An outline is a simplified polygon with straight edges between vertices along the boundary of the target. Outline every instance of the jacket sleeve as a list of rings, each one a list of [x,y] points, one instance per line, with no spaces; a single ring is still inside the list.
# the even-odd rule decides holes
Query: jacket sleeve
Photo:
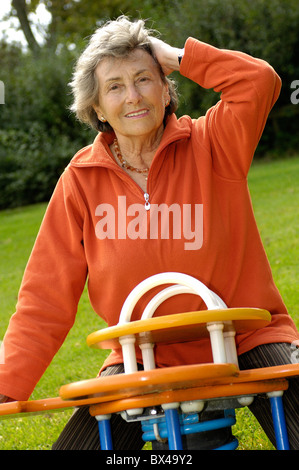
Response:
[[[202,122],[204,118],[204,135],[200,134],[202,139],[201,144],[208,146],[212,156],[214,169],[218,175],[232,180],[246,178],[251,164],[254,153],[263,131],[270,111],[279,95],[281,86],[281,80],[274,70],[267,62],[252,57],[244,53],[219,49],[189,37],[185,45],[185,54],[181,63],[180,73],[206,89],[212,89],[216,92],[221,92],[221,100],[207,112],[205,117],[198,119],[197,125],[202,128]]]
[[[71,185],[67,169],[59,181],[51,199],[26,268],[19,293],[16,311],[11,319],[3,341],[4,351],[4,364],[0,364],[0,392],[16,400],[27,400],[56,353],[62,344],[75,319],[78,303],[84,287],[86,279],[87,269],[82,238],[82,229],[83,221],[77,203],[72,195]]]

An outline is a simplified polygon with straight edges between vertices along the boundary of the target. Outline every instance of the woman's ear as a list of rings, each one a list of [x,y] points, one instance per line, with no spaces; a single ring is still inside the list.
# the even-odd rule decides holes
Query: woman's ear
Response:
[[[165,86],[164,99],[165,107],[166,107],[170,104],[171,98],[170,96],[168,84]]]
[[[97,115],[99,120],[104,123],[107,122],[107,121],[104,115],[103,115],[99,106],[95,106],[94,104],[93,108]]]

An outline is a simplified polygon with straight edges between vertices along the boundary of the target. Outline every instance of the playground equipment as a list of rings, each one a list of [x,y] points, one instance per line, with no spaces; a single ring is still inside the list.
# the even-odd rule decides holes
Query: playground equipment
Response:
[[[277,447],[280,451],[289,449],[282,399],[283,392],[288,388],[288,379],[299,375],[299,365],[295,364],[242,371],[239,370],[235,341],[236,334],[264,327],[271,322],[271,314],[265,310],[252,308],[228,308],[220,298],[197,279],[184,274],[169,272],[155,275],[145,280],[135,287],[124,302],[117,325],[89,334],[87,344],[93,348],[122,348],[124,363],[124,373],[114,376],[104,376],[63,385],[60,390],[60,397],[34,401],[8,403],[0,405],[0,417],[9,417],[90,404],[90,414],[98,420],[101,450],[113,450],[110,423],[111,414],[119,412],[126,421],[140,421],[144,441],[168,442],[169,450],[184,450],[183,436],[198,434],[198,440],[205,431],[231,428],[235,422],[235,409],[251,404],[257,395],[266,395],[270,400]],[[156,368],[154,350],[154,344],[193,341],[202,337],[210,337],[213,363],[160,368]],[[152,317],[160,304],[170,297],[184,293],[190,293],[200,296],[208,310]],[[165,284],[169,285],[152,298],[138,321],[131,321],[131,315],[138,300],[151,289]],[[223,409],[223,418],[201,421],[201,413],[208,409]],[[230,439],[217,449],[236,449],[239,443],[231,434]],[[141,348],[144,370],[138,370],[135,348]]]

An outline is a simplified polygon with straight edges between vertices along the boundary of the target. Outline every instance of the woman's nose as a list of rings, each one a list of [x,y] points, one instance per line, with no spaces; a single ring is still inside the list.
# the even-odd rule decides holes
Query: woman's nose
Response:
[[[131,85],[127,87],[127,92],[126,101],[129,103],[137,103],[140,101],[141,97],[141,96],[136,86],[135,85]]]

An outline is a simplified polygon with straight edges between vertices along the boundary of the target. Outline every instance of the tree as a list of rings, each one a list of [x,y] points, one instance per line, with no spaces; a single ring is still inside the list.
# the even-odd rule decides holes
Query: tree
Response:
[[[28,17],[27,7],[26,2],[25,0],[12,0],[12,5],[15,10],[25,37],[27,41],[29,47],[35,55],[39,51],[40,47],[33,34],[30,23]]]
[[[58,45],[73,46],[80,47],[84,39],[90,35],[98,26],[108,19],[116,17],[122,14],[133,13],[133,16],[139,16],[138,10],[134,8],[134,0],[49,0],[12,0],[13,9],[11,15],[17,17],[30,49],[36,54],[40,47],[34,36],[28,17],[28,13],[34,13],[39,5],[43,4],[51,15],[51,20],[45,32],[45,43],[44,47],[48,49],[56,50]]]

